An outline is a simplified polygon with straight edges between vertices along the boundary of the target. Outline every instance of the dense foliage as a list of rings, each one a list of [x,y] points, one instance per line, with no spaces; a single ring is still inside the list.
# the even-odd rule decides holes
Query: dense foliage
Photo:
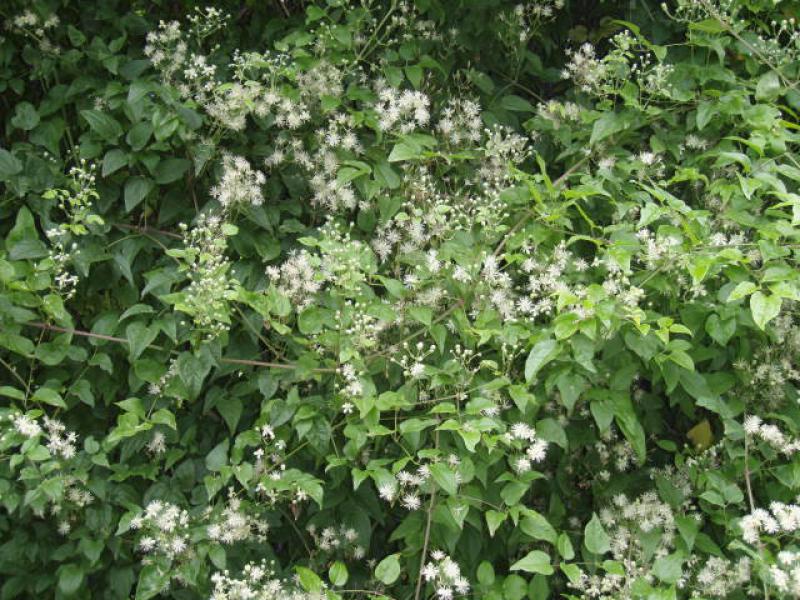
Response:
[[[800,598],[800,316],[799,228],[800,34],[793,19],[800,6],[787,0],[528,0],[349,0],[219,3],[22,0],[0,4],[0,583],[0,598],[427,599]]]

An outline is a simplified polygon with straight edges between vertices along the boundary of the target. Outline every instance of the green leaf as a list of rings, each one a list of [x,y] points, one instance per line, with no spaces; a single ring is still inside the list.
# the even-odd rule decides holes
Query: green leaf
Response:
[[[380,581],[386,585],[392,585],[399,577],[401,570],[399,559],[400,554],[391,554],[379,562],[375,570],[375,577]]]
[[[17,210],[15,225],[8,234],[6,238],[6,248],[8,251],[8,256],[13,260],[23,260],[35,258],[40,258],[48,254],[46,246],[40,241],[33,216],[29,209],[24,206]]]
[[[705,330],[713,340],[721,346],[725,346],[731,338],[736,333],[736,319],[732,318],[722,319],[718,314],[714,313],[707,318],[705,325]]]
[[[613,395],[614,414],[616,422],[634,450],[640,463],[644,462],[646,455],[646,442],[644,429],[639,421],[630,398],[627,394],[618,393]]]
[[[34,129],[40,123],[40,117],[35,107],[29,102],[21,102],[15,106],[15,114],[10,123],[15,127],[27,131]]]
[[[728,296],[727,301],[730,302],[740,299],[747,296],[751,294],[758,289],[757,285],[750,281],[744,281],[737,284],[737,285]]]
[[[206,468],[210,471],[218,471],[228,463],[228,452],[230,441],[225,439],[214,447],[206,457],[205,462]]]
[[[98,110],[83,110],[79,113],[88,123],[92,131],[98,135],[103,140],[107,142],[114,143],[123,133],[123,128],[117,120],[110,116]]]
[[[189,352],[183,352],[178,356],[177,363],[178,375],[183,383],[187,386],[187,390],[191,398],[197,397],[202,389],[204,380],[211,368],[212,364],[207,355],[202,352],[198,357]]]
[[[532,113],[537,112],[535,108],[530,102],[519,96],[513,94],[502,97],[500,104],[504,109],[515,112],[528,112]]]
[[[140,150],[146,146],[153,132],[152,124],[146,121],[144,121],[136,124],[129,130],[126,136],[126,141],[134,151]]]
[[[119,149],[112,149],[104,156],[102,168],[102,176],[107,177],[128,164],[128,158],[125,152]]]
[[[324,324],[324,314],[321,309],[312,306],[303,311],[298,317],[297,322],[298,328],[300,332],[306,335],[317,333],[321,330]]]
[[[411,160],[420,158],[423,149],[417,145],[413,145],[407,142],[398,142],[393,148],[388,157],[388,162],[397,162]]]
[[[575,555],[573,547],[571,541],[569,537],[566,533],[562,533],[558,536],[556,546],[558,551],[562,558],[569,560],[573,559]]]
[[[696,117],[696,123],[698,131],[701,131],[713,118],[718,113],[717,104],[710,102],[701,102],[698,106]]]
[[[761,77],[757,82],[755,95],[757,100],[771,102],[775,100],[781,95],[782,87],[778,74],[774,71],[770,70]]]
[[[672,350],[667,356],[671,361],[686,369],[690,371],[694,371],[695,367],[694,362],[690,356],[685,352],[681,350]]]
[[[568,439],[564,428],[556,419],[550,418],[538,420],[535,427],[537,436],[548,442],[554,443],[566,450],[568,445]]]
[[[31,398],[34,402],[39,402],[66,409],[67,405],[58,392],[46,387],[41,387],[34,392]]]
[[[520,522],[520,528],[522,532],[531,537],[538,540],[545,540],[555,545],[558,535],[556,531],[544,516],[536,511],[530,509],[525,511],[525,515]]]
[[[756,291],[750,298],[750,307],[753,319],[757,326],[763,330],[768,322],[778,316],[780,312],[782,303],[782,298],[775,294],[767,295],[760,291]]]
[[[191,161],[180,158],[168,158],[160,161],[155,170],[155,182],[158,184],[167,184],[181,179],[191,165]]]
[[[296,573],[297,573],[300,584],[305,591],[315,593],[319,592],[323,588],[322,581],[317,574],[305,567],[299,566],[294,567]]]
[[[344,586],[347,582],[348,578],[348,571],[346,565],[340,561],[335,561],[331,566],[328,573],[331,584],[338,587]]]
[[[625,115],[612,111],[608,111],[603,113],[601,117],[594,122],[590,139],[589,144],[593,145],[615,134],[628,128],[631,123],[629,118]]]
[[[537,374],[542,367],[554,359],[558,353],[558,342],[552,339],[545,339],[535,344],[531,350],[526,360],[524,373],[526,381],[529,383],[534,380]]]
[[[549,575],[553,574],[554,570],[551,564],[549,555],[544,552],[537,550],[533,550],[524,557],[510,566],[510,571],[523,571],[531,573],[538,573],[544,575]]]
[[[149,420],[153,423],[165,425],[169,427],[174,430],[176,430],[177,426],[174,414],[166,408],[162,408],[153,413]]]
[[[129,350],[129,360],[133,363],[142,353],[154,340],[158,334],[158,329],[147,327],[143,322],[136,322],[129,325],[126,329],[126,338],[128,342]]]
[[[231,397],[220,399],[216,406],[217,411],[222,415],[232,435],[235,431],[242,413],[243,405],[241,398]]]
[[[125,184],[124,191],[124,200],[126,212],[129,212],[139,205],[149,193],[154,186],[153,182],[149,178],[140,176],[129,177]]]
[[[18,174],[22,171],[23,167],[22,163],[10,152],[4,148],[0,148],[0,181],[5,180],[13,176]]]
[[[485,517],[489,531],[490,537],[494,537],[495,532],[499,527],[507,518],[507,513],[493,510],[489,510],[485,512]]]
[[[677,553],[667,555],[657,558],[653,565],[653,572],[659,580],[667,584],[676,584],[683,574],[682,568],[683,558]]]
[[[399,187],[401,183],[400,177],[387,161],[382,159],[378,161],[374,164],[374,174],[376,181],[384,185],[389,189],[395,189]]]
[[[512,574],[505,577],[503,581],[503,600],[521,600],[527,596],[528,589],[528,585],[526,580],[518,575]]]
[[[25,392],[16,388],[9,386],[5,386],[0,386],[0,396],[4,396],[12,398],[18,400],[25,400]]]
[[[84,570],[80,565],[71,563],[60,566],[58,570],[58,588],[61,593],[67,596],[72,595],[79,591],[84,579]]]
[[[582,572],[578,566],[574,564],[561,563],[560,567],[562,571],[573,584],[579,584],[581,581]]]
[[[430,473],[436,483],[448,494],[452,496],[457,494],[458,486],[455,473],[443,463],[435,463],[430,465]]]
[[[170,580],[170,570],[164,570],[162,571],[160,567],[154,564],[150,564],[143,567],[140,572],[135,596],[135,600],[148,600],[160,594],[167,586]]]
[[[477,571],[477,580],[482,585],[492,585],[496,578],[494,569],[491,563],[485,560],[479,564]]]
[[[589,551],[594,554],[601,555],[610,550],[610,539],[596,513],[594,513],[591,519],[584,529],[584,544]]]
[[[419,322],[425,325],[430,326],[432,322],[433,316],[433,312],[429,307],[419,306],[410,306],[408,310],[409,315]]]

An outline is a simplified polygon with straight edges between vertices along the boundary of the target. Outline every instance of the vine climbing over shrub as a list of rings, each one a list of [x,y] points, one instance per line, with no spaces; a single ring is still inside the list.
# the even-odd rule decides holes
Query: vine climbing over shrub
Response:
[[[800,374],[798,157],[800,54],[795,1],[679,0],[660,6],[653,2],[374,0],[254,3],[108,2],[91,12],[71,0],[4,3],[0,48],[0,398],[0,597],[280,599],[567,599],[787,598],[800,596]]]

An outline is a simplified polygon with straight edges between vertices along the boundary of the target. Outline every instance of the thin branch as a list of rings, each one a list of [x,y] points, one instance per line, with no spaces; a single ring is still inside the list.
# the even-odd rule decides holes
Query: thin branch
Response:
[[[745,432],[744,441],[744,474],[746,490],[751,511],[751,513],[754,513],[756,509],[752,488],[749,465],[749,451],[748,436]],[[765,600],[769,600],[769,592],[765,581],[763,584],[763,591]],[[758,543],[759,550],[763,556],[764,551],[764,547],[759,538]]]
[[[114,223],[113,226],[120,229],[134,231],[145,235],[158,234],[175,239],[183,240],[185,238],[179,234],[172,232],[146,226],[136,226],[128,224],[118,223]]]
[[[48,330],[112,342],[124,344],[129,344],[127,339],[117,337],[103,334],[99,334],[81,330],[65,328],[46,323],[36,322],[29,322],[24,325],[44,330]],[[277,369],[292,370],[297,369],[299,365],[292,363],[280,363],[246,359],[224,358],[220,358],[221,363],[253,366]],[[338,369],[332,367],[328,368],[314,368],[310,370],[315,373],[335,373]],[[166,350],[164,347],[150,344],[147,348],[159,350]]]
[[[755,505],[751,482],[749,466],[749,447],[747,434],[745,434],[744,441],[744,473],[746,489],[751,512],[755,512]]]
[[[28,383],[20,376],[15,367],[7,362],[0,356],[0,362],[24,388],[26,393],[26,397],[30,393],[30,389]]]
[[[427,517],[424,535],[422,551],[420,559],[419,572],[416,584],[414,600],[419,600],[422,588],[423,571],[427,554],[428,545],[429,545],[433,509],[435,505],[436,495],[435,488],[431,495],[431,497],[427,512]]]
[[[429,505],[427,511],[427,517],[419,568],[415,591],[414,600],[419,600],[422,587],[423,571],[426,559],[429,542],[432,523],[432,515],[435,504],[436,496],[436,489],[434,486],[431,496]],[[438,448],[439,438],[438,431],[435,432],[435,447]]]

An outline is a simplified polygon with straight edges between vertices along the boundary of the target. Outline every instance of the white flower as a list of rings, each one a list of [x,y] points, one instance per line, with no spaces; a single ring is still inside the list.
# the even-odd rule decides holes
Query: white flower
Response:
[[[432,581],[438,574],[438,568],[433,563],[429,562],[425,566],[422,571],[422,575],[426,581]]]
[[[416,362],[410,367],[409,372],[412,378],[420,378],[424,374],[425,370],[425,365],[419,362]]]
[[[30,438],[40,434],[42,430],[37,422],[26,415],[18,415],[11,418],[16,430],[23,435]]]
[[[750,415],[745,418],[744,423],[744,429],[745,433],[752,435],[756,434],[759,430],[762,420],[756,415]]]
[[[403,496],[401,502],[402,506],[408,510],[415,510],[419,509],[421,505],[421,501],[418,495],[413,493],[408,493]]]
[[[250,204],[254,206],[259,206],[265,201],[260,187],[267,181],[265,175],[260,171],[254,170],[245,158],[225,153],[223,157],[223,174],[219,183],[211,189],[211,195],[218,200],[225,209],[240,204]]]
[[[394,498],[396,491],[395,487],[390,483],[382,483],[378,488],[378,492],[380,497],[385,500],[391,502]]]

